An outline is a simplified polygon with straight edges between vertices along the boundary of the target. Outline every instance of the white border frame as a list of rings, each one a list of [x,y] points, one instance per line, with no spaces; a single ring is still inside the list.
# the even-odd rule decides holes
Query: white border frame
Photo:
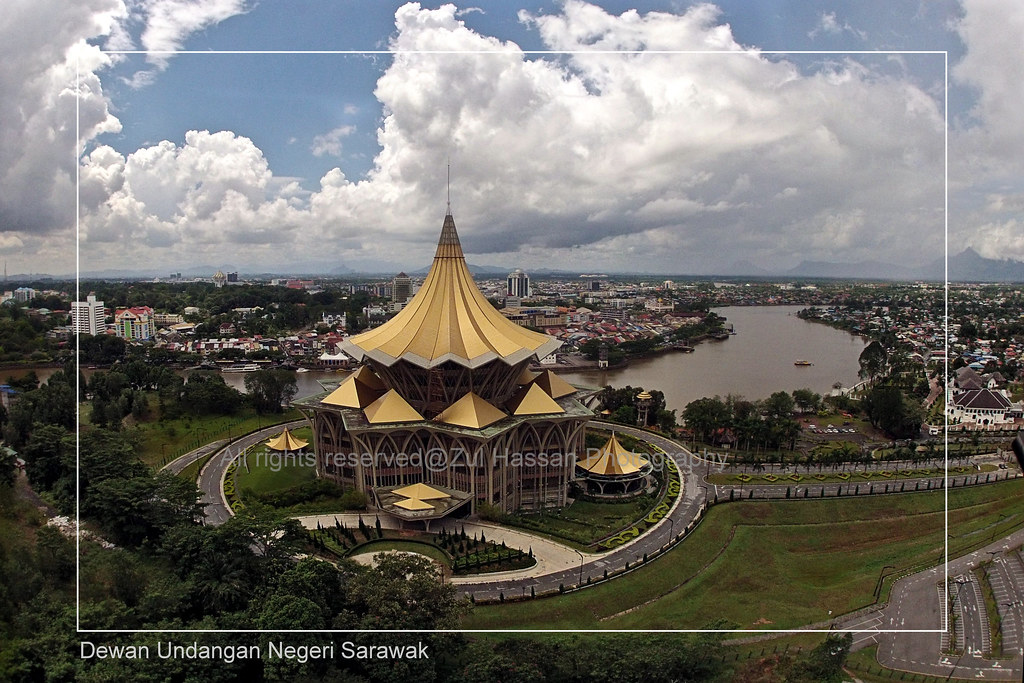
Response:
[[[378,633],[516,633],[525,634],[574,633],[648,633],[671,634],[694,633],[760,634],[837,633],[945,633],[948,629],[948,609],[942,610],[942,628],[938,629],[682,629],[374,629],[338,630],[292,629],[278,630],[256,629],[82,629],[81,624],[80,596],[81,588],[80,563],[81,530],[80,525],[80,482],[79,469],[80,449],[79,404],[80,352],[79,337],[76,333],[76,554],[75,613],[76,633]],[[522,50],[521,55],[610,54],[725,54],[738,56],[785,55],[943,55],[944,95],[943,99],[944,133],[943,177],[944,183],[943,213],[944,233],[944,301],[943,324],[945,356],[943,370],[943,393],[947,391],[949,336],[948,332],[949,288],[949,124],[949,67],[947,50],[603,50],[573,51]],[[114,55],[324,55],[507,54],[489,50],[228,50],[101,50],[101,54]],[[80,59],[76,57],[76,71],[75,228],[76,300],[80,300],[80,174],[82,157],[85,150],[80,134],[81,68]],[[949,478],[948,423],[944,415],[943,438],[945,467],[944,474],[944,583],[949,586]]]

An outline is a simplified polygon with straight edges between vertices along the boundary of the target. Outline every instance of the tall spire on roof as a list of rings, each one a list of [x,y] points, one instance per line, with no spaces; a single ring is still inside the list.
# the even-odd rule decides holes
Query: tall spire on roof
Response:
[[[450,157],[449,155],[447,166],[447,202],[446,217],[451,215],[450,188]]]
[[[496,310],[478,289],[469,270],[449,207],[444,220],[433,263],[423,284],[416,294],[395,317],[378,327],[346,339],[341,348],[359,361],[366,355],[388,367],[401,358],[421,367],[430,368],[450,361],[473,369],[499,357],[510,366],[534,356],[540,358],[548,355],[561,345],[555,338],[528,330],[512,322]]]

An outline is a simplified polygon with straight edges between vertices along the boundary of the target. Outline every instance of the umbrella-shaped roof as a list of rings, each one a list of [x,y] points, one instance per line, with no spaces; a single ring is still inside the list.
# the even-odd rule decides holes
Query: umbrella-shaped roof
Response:
[[[288,428],[284,428],[282,433],[272,438],[266,442],[266,445],[273,450],[280,451],[296,451],[301,449],[308,445],[308,442],[297,438],[292,434]]]

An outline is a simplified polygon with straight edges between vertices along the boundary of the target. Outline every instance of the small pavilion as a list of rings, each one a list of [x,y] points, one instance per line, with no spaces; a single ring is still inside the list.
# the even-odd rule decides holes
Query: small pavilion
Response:
[[[627,450],[613,433],[604,446],[583,460],[576,463],[576,477],[588,494],[600,497],[631,497],[643,493],[651,484],[651,475],[653,467],[649,460],[634,452]]]

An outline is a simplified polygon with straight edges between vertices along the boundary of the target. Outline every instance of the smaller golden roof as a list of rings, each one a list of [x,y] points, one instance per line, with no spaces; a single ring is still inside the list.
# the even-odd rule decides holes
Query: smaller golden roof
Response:
[[[420,421],[425,419],[401,396],[393,389],[388,391],[363,409],[368,422],[375,424],[386,423],[394,423]]]
[[[652,399],[652,395],[647,391],[646,390],[639,393],[636,397],[637,399],[642,400],[647,400]]]
[[[550,370],[545,370],[536,377],[533,383],[539,386],[550,396],[555,399],[574,394],[577,389]]]
[[[283,432],[267,441],[266,445],[273,450],[278,451],[296,451],[301,449],[308,445],[308,442],[298,439],[291,434],[288,428],[284,428]]]
[[[421,500],[448,499],[452,496],[422,483],[416,483],[398,489],[394,489],[392,493],[408,498],[413,498]]]
[[[336,390],[323,399],[320,403],[345,407],[363,409],[376,400],[386,391],[386,387],[377,375],[372,372],[368,367],[363,366],[345,380]]]
[[[475,393],[469,392],[457,401],[449,406],[434,418],[438,422],[477,429],[481,429],[504,418],[506,414]]]
[[[362,365],[350,376],[370,387],[382,391],[388,389],[380,378],[369,366]]]
[[[516,382],[519,385],[525,385],[530,383],[539,376],[539,373],[534,372],[525,367],[524,367],[517,379]]]
[[[539,386],[534,383],[521,389],[513,396],[508,405],[513,414],[517,416],[558,413],[565,413],[564,409],[556,403],[554,399],[550,396]]]
[[[408,499],[401,500],[394,503],[395,506],[408,510],[413,511],[429,510],[434,509],[432,505],[418,498],[406,498]]]
[[[645,466],[649,464],[648,460],[636,453],[627,450],[620,443],[613,432],[607,443],[595,454],[577,463],[577,466],[595,475],[610,476],[617,476],[637,473]]]

